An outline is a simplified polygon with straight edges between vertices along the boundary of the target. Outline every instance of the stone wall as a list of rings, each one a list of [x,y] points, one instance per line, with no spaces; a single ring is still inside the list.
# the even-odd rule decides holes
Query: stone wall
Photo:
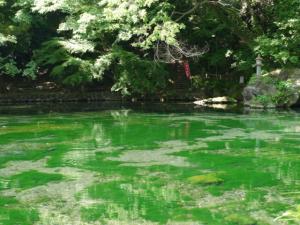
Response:
[[[204,97],[202,93],[198,92],[191,92],[183,90],[175,90],[167,94],[158,95],[152,95],[141,97],[123,97],[119,94],[114,92],[106,91],[88,91],[84,92],[78,91],[37,91],[25,90],[21,92],[12,92],[0,93],[0,104],[28,103],[40,103],[47,102],[51,103],[70,102],[92,102],[115,101],[129,101],[127,102],[136,101],[146,101],[163,102],[168,101],[177,102],[184,101],[191,102],[195,101],[195,99]]]

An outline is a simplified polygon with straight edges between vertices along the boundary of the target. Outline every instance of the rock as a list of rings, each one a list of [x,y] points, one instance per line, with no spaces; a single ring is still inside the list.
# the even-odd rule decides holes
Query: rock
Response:
[[[189,181],[194,184],[211,185],[216,184],[220,184],[224,182],[224,180],[218,177],[216,173],[209,173],[211,174],[207,174],[195,176],[188,178]]]
[[[53,90],[58,88],[59,87],[55,84],[57,83],[51,82],[45,82],[37,86],[36,87],[37,90]]]
[[[194,104],[204,106],[208,105],[223,104],[234,104],[238,102],[235,99],[225,96],[221,97],[218,97],[212,98],[201,100],[195,101]]]
[[[203,106],[205,107],[213,109],[227,110],[231,108],[230,105],[226,104],[208,104],[206,105],[198,105],[194,108],[203,107]]]
[[[294,105],[299,102],[300,94],[300,69],[284,69],[282,70],[275,70],[267,74],[257,77],[253,77],[250,81],[248,85],[243,91],[244,104],[252,108],[268,108],[285,107],[289,107]]]

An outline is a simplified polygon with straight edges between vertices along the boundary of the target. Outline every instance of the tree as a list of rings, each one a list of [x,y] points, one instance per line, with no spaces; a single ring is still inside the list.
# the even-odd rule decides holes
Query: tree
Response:
[[[229,74],[233,76],[241,73],[251,75],[253,62],[257,54],[262,54],[270,67],[285,66],[292,66],[297,64],[299,55],[298,47],[299,39],[299,9],[299,2],[295,0],[177,0],[135,0],[129,1],[123,0],[0,0],[0,71],[1,75],[20,76],[34,78],[42,73],[47,74],[57,81],[65,85],[76,86],[99,80],[108,75],[113,77],[115,84],[112,89],[127,95],[132,94],[140,94],[156,92],[165,88],[170,75],[170,70],[166,64],[177,62],[187,58],[192,58],[192,69],[195,74]]]
[[[299,48],[300,38],[300,2],[296,0],[288,0],[290,1],[279,0],[273,5],[273,9],[272,16],[273,20],[269,21],[268,28],[263,34],[256,39],[256,44],[255,51],[263,56],[267,61],[269,67],[293,67],[297,66],[299,62],[300,52]]]

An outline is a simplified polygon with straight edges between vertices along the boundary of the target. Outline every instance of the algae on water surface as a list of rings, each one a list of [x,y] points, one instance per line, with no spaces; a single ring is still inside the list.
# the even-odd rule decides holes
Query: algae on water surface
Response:
[[[23,224],[52,224],[81,225],[114,224],[188,224],[214,224],[218,225],[247,224],[276,225],[299,224],[298,206],[300,202],[299,190],[300,186],[300,151],[299,114],[294,112],[238,114],[232,113],[197,112],[187,113],[144,113],[133,111],[108,111],[81,113],[21,116],[5,115],[0,116],[0,194],[0,224],[8,225]]]

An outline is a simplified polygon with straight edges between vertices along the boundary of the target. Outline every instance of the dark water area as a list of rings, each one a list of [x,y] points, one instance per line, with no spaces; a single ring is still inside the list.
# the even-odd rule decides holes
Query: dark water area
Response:
[[[119,103],[97,104],[25,105],[13,106],[0,106],[0,224],[8,225],[55,224],[79,225],[116,224],[149,224],[192,225],[197,224],[228,225],[300,224],[300,114],[297,110],[283,111],[251,111],[240,108],[210,110],[187,104],[146,104],[126,105]]]

